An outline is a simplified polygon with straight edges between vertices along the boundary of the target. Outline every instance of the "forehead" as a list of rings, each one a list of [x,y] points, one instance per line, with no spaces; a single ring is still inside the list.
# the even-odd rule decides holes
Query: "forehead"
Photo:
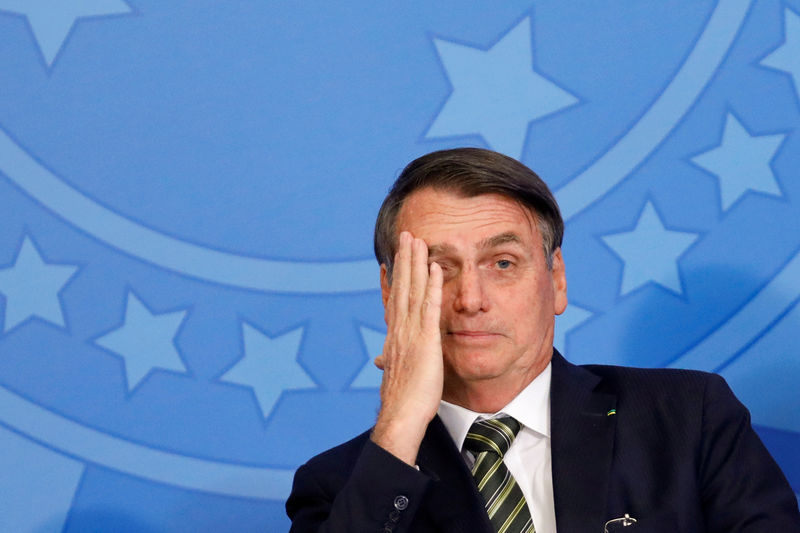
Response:
[[[429,245],[452,240],[475,237],[471,240],[479,240],[495,233],[512,232],[517,234],[522,238],[539,238],[534,217],[528,209],[513,199],[497,194],[488,194],[466,197],[454,192],[427,187],[413,192],[406,199],[398,215],[396,227],[396,232],[409,231],[415,236],[424,239]]]

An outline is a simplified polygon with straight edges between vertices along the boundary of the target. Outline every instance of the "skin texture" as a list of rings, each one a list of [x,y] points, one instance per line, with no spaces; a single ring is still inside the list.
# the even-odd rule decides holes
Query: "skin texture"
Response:
[[[388,330],[383,352],[375,361],[384,371],[381,392],[381,408],[371,440],[412,466],[427,425],[434,416],[442,399],[479,412],[496,413],[545,369],[552,355],[554,316],[563,312],[567,304],[564,264],[560,249],[554,253],[552,270],[548,270],[536,221],[528,210],[509,198],[492,194],[466,198],[451,192],[424,187],[408,196],[397,218],[398,244],[391,286],[384,264],[381,268],[381,287]]]

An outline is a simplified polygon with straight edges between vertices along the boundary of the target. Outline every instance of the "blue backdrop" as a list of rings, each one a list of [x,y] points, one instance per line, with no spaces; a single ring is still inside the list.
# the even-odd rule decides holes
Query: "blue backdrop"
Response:
[[[800,0],[690,0],[619,2],[541,0],[405,2],[82,0],[0,0],[0,523],[0,531],[28,533],[99,530],[152,532],[283,531],[289,527],[282,508],[295,468],[313,454],[359,433],[375,419],[380,375],[371,364],[385,332],[371,247],[372,222],[385,192],[405,162],[428,151],[462,145],[486,146],[520,159],[547,179],[564,210],[570,307],[557,321],[557,344],[573,362],[697,368],[721,373],[749,408],[761,436],[800,493],[800,116]]]

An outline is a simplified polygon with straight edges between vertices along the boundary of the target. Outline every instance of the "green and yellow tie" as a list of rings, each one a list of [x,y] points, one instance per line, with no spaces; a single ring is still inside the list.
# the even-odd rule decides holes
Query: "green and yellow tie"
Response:
[[[476,421],[471,427],[464,442],[464,448],[477,456],[472,469],[472,474],[485,501],[486,509],[496,533],[535,533],[531,515],[521,490],[503,461],[503,457],[520,429],[520,424],[513,417],[501,417],[493,419]]]

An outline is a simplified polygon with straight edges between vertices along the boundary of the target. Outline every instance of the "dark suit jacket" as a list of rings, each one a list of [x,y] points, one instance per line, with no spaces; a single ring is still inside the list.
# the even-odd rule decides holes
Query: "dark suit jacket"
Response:
[[[560,533],[585,532],[602,533],[605,521],[628,514],[639,521],[623,530],[627,532],[800,532],[800,515],[794,494],[780,470],[750,426],[749,414],[720,376],[695,371],[571,365],[555,351],[552,366],[551,401],[552,470],[557,528]],[[430,423],[418,455],[418,471],[371,442],[367,433],[316,457],[298,469],[286,508],[293,523],[291,532],[370,532],[374,531],[476,533],[492,531],[479,493],[461,456],[438,416]]]

